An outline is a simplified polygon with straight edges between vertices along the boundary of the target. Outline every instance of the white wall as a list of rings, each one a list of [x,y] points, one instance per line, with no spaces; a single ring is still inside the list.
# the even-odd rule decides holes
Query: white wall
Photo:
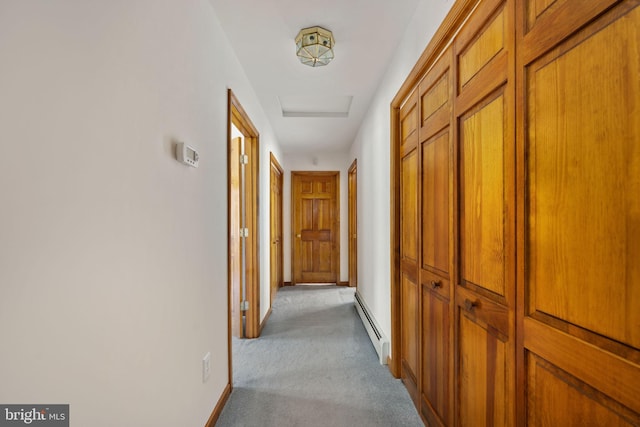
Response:
[[[358,158],[358,291],[362,296],[387,337],[391,339],[390,288],[390,147],[390,104],[440,24],[453,4],[453,0],[421,0],[392,61],[389,66],[354,142],[351,148],[351,157]]]
[[[291,171],[340,171],[340,198],[339,202],[340,216],[340,268],[339,281],[348,282],[348,170],[353,160],[348,152],[320,152],[318,153],[286,153],[281,164],[284,170],[283,207],[283,231],[284,235],[283,256],[284,281],[291,281],[291,242],[292,238],[291,223]]]
[[[0,243],[0,403],[70,403],[72,426],[199,426],[205,423],[227,383],[227,297],[226,168],[227,88],[231,87],[261,134],[261,190],[268,191],[268,152],[278,148],[263,114],[210,5],[206,0],[157,1],[153,0],[120,0],[100,2],[79,0],[39,1],[3,0],[0,5]],[[178,139],[194,146],[202,156],[199,169],[181,166],[174,158],[173,145]],[[212,354],[212,376],[203,384],[200,363],[206,351]],[[268,213],[268,203],[260,206],[261,222]],[[268,242],[268,221],[261,232]]]

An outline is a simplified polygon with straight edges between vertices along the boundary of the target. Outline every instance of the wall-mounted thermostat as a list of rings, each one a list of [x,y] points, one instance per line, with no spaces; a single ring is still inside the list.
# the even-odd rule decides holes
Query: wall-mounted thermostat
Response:
[[[187,145],[183,142],[178,142],[176,145],[176,154],[177,160],[189,166],[198,167],[199,156],[197,152],[191,147]]]

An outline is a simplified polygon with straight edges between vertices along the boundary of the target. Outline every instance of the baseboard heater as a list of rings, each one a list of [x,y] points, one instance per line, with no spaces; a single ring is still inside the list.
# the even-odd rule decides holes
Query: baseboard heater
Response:
[[[356,290],[354,304],[373,345],[379,357],[380,364],[387,364],[387,361],[389,353],[389,341],[382,333],[380,328],[366,305],[357,291]]]

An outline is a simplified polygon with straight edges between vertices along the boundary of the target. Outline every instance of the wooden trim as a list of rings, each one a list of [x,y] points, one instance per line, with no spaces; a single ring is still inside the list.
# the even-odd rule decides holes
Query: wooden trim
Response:
[[[249,194],[246,200],[247,218],[247,226],[250,231],[246,242],[247,248],[247,291],[246,298],[249,302],[249,309],[246,315],[246,338],[254,338],[259,336],[260,324],[260,290],[259,235],[260,237],[259,222],[259,133],[253,124],[231,89],[228,89],[228,125],[227,134],[229,147],[231,143],[231,128],[234,124],[245,137],[245,152],[250,157],[249,167],[246,171],[246,186]],[[231,271],[231,260],[230,241],[228,241],[228,271]],[[228,273],[228,291],[231,295],[231,275]],[[231,361],[231,334],[229,334],[229,360]],[[230,213],[230,195],[228,191],[228,213]],[[229,317],[231,314],[231,305],[229,305]],[[230,297],[230,304],[234,303]],[[231,317],[228,322],[231,326]],[[230,374],[231,378],[231,362],[230,363]]]
[[[548,361],[553,361],[554,365],[590,385],[635,412],[640,412],[640,371],[633,362],[601,349],[576,337],[531,318],[523,318],[525,349]],[[607,375],[602,373],[600,369],[605,367],[608,372],[615,372],[615,375]]]
[[[524,348],[524,325],[523,321],[525,310],[524,284],[525,272],[525,264],[522,260],[522,255],[526,258],[525,245],[526,227],[518,225],[516,229],[516,306],[515,338],[516,392],[515,398],[516,414],[516,420],[525,420],[527,416],[527,396],[526,391],[527,379],[525,351],[520,351]],[[525,114],[523,106],[525,102],[524,96],[525,90],[524,80],[523,54],[522,49],[517,49],[515,53],[516,59],[515,74],[515,120],[516,124],[515,133],[516,155],[515,159],[516,169],[516,189],[526,189],[526,172],[525,143],[526,135],[524,127],[517,124],[525,122]],[[525,26],[527,10],[524,2],[516,2],[515,21],[523,23],[523,25],[515,25],[516,34],[514,36],[517,44],[520,45],[526,30]],[[516,190],[516,224],[522,224],[526,224],[525,191]]]
[[[277,159],[273,153],[274,152],[270,152],[270,158],[271,164],[273,164],[278,170],[282,175],[283,173],[283,179],[284,177],[284,171]]]
[[[391,271],[390,277],[391,297],[391,354],[388,367],[392,375],[397,378],[401,376],[400,355],[400,294],[399,290],[400,282],[400,220],[399,151],[401,146],[400,129],[400,108],[411,93],[417,86],[424,74],[431,68],[452,42],[455,36],[475,7],[479,4],[479,0],[457,0],[454,4],[393,99],[390,105],[390,204],[390,249]]]
[[[231,89],[228,89],[228,103],[231,108],[232,105],[235,110],[231,109],[229,112],[230,114],[230,121],[233,121],[243,135],[250,137],[258,137],[259,133],[255,127],[235,95]]]
[[[400,360],[401,346],[400,339],[401,335],[400,308],[400,207],[399,151],[401,143],[400,128],[400,107],[392,105],[390,111],[390,132],[391,136],[390,167],[390,249],[391,264],[390,275],[391,335],[391,353],[389,357],[388,366],[392,375],[396,378],[400,378],[401,372]]]
[[[357,226],[358,220],[357,211],[357,158],[353,160],[348,170],[347,183],[347,193],[348,204],[347,209],[348,223],[347,227],[348,231],[347,247],[348,253],[348,285],[351,287],[357,287],[358,271],[357,265],[358,255],[358,233]]]
[[[269,253],[270,260],[269,264],[270,268],[269,284],[270,296],[270,306],[274,299],[278,289],[283,286],[284,274],[283,251],[284,238],[283,227],[283,223],[284,171],[274,154],[270,151],[270,169],[269,173],[270,179],[270,190],[274,184],[273,179],[274,173],[279,175],[279,181],[277,186],[280,195],[279,204],[276,210],[276,217],[274,218],[272,205],[273,201],[273,191],[270,197],[269,218],[270,238]],[[276,272],[273,271],[272,259],[274,248],[273,244],[276,237],[280,239],[277,243],[281,250],[275,255],[276,268]],[[276,228],[280,232],[280,236],[274,236],[274,223]],[[271,285],[277,280],[275,292]]]
[[[260,325],[259,331],[259,335],[261,335],[263,330],[266,325],[269,318],[272,313],[272,308],[270,307]]]
[[[249,228],[247,266],[247,299],[250,303],[247,313],[247,317],[246,338],[255,338],[259,336],[261,303],[260,296],[260,255],[259,238],[260,234],[259,211],[259,194],[260,190],[259,183],[259,158],[258,137],[254,136],[247,139],[245,143],[245,152],[248,152],[250,160],[246,176],[252,188],[251,193],[252,197],[247,197],[247,225]],[[247,150],[246,143],[249,142],[249,150]]]
[[[227,337],[228,369],[228,385],[232,385],[232,333],[232,305],[233,299],[232,278],[231,241],[231,236],[230,232],[231,226],[231,197],[232,193],[231,188],[231,169],[230,164],[232,138],[231,113],[231,104],[230,100],[232,93],[230,88],[228,92],[227,113],[228,120],[227,125],[227,303],[228,313],[227,317],[228,323],[227,328],[228,332]]]
[[[340,281],[335,284],[338,286],[343,286],[347,287],[351,286],[351,285],[349,281]]]
[[[284,283],[283,281],[283,286],[292,286],[292,283],[289,281],[285,281]]]
[[[220,397],[205,426],[206,427],[214,427],[219,418],[221,413],[229,398],[231,393],[232,389],[231,383],[228,383],[222,393]]]
[[[431,67],[452,41],[455,35],[458,31],[473,9],[479,4],[480,0],[457,0],[454,4],[414,66],[410,72],[407,78],[393,99],[391,105],[395,107],[399,108],[417,84],[422,77]]]

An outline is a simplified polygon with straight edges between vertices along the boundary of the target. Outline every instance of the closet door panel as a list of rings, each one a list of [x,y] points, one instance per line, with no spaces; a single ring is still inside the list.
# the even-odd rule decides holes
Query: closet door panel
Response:
[[[535,58],[566,38],[586,23],[600,14],[613,5],[620,2],[620,0],[525,0],[522,4],[524,17],[523,21],[524,25],[525,42],[522,46],[523,54],[527,61]]]
[[[459,354],[458,381],[458,425],[475,427],[482,426],[488,427],[509,425],[509,418],[507,413],[510,399],[508,381],[509,346],[506,337],[495,328],[485,322],[473,312],[478,308],[458,306],[458,338]]]
[[[460,172],[459,177],[460,193],[460,220],[461,280],[463,284],[472,285],[486,290],[499,297],[505,297],[505,209],[504,172],[505,116],[504,95],[499,91],[494,97],[462,117],[460,121]]]
[[[522,127],[523,143],[519,157],[524,174],[520,185],[525,196],[522,211],[523,260],[520,265],[522,318],[518,318],[522,332],[523,376],[526,386],[522,391],[526,408],[523,412],[531,425],[577,425],[581,422],[598,425],[640,425],[640,242],[640,122],[636,116],[640,102],[640,10],[638,1],[592,1],[583,9],[583,2],[557,0],[531,20],[534,29],[522,35],[522,50],[518,65],[523,97]]]
[[[441,273],[444,277],[448,279],[449,265],[449,164],[450,138],[448,128],[447,130],[422,144],[422,249],[422,268],[432,268]]]
[[[435,418],[438,423],[447,424],[450,416],[450,379],[451,375],[450,360],[450,304],[448,299],[441,296],[437,291],[428,286],[423,286],[423,297],[422,322],[423,326],[422,345],[422,386],[423,414],[428,418]],[[425,407],[430,409],[425,411]]]
[[[400,374],[416,405],[418,401],[419,354],[420,344],[419,329],[420,325],[419,310],[420,306],[419,273],[419,172],[420,165],[419,158],[418,133],[419,123],[418,93],[416,90],[402,108],[400,113],[401,149],[400,166],[400,287],[399,291],[400,307]]]
[[[463,51],[458,54],[458,89],[459,91],[486,66],[505,48],[506,37],[505,30],[505,10],[501,9],[493,16],[489,18],[489,22],[486,25],[475,37]],[[489,11],[488,6],[485,10]]]
[[[419,334],[418,329],[419,324],[418,309],[419,305],[418,276],[418,207],[417,203],[418,191],[418,150],[414,149],[401,160],[401,283],[401,310],[402,314],[401,329],[402,361],[402,376],[409,389],[415,390],[412,394],[415,400],[417,394]]]
[[[448,49],[419,83],[421,125],[419,133],[421,152],[421,261],[420,280],[422,292],[421,319],[421,351],[420,412],[429,425],[449,425],[452,421],[453,404],[452,339],[453,328],[451,303],[452,239],[451,232],[453,228],[452,159],[452,107],[453,83],[451,76],[452,50]]]
[[[402,377],[414,398],[417,392],[418,358],[418,348],[419,344],[418,327],[418,286],[415,280],[407,274],[403,274],[401,280],[402,327]]]
[[[417,215],[418,177],[418,173],[417,150],[414,149],[401,160],[401,246],[402,260],[412,263],[417,263],[418,256],[417,223],[418,219]]]
[[[629,113],[640,104],[640,41],[640,7],[583,40],[579,38],[561,46],[527,67],[529,148],[528,223],[529,260],[528,279],[530,313],[540,312],[640,349],[640,219],[640,119]]]
[[[531,427],[543,426],[547,427],[564,426],[573,426],[577,427],[588,426],[624,427],[637,425],[640,421],[632,412],[573,376],[534,354],[529,354],[527,358],[528,403],[529,407],[527,425]]]

